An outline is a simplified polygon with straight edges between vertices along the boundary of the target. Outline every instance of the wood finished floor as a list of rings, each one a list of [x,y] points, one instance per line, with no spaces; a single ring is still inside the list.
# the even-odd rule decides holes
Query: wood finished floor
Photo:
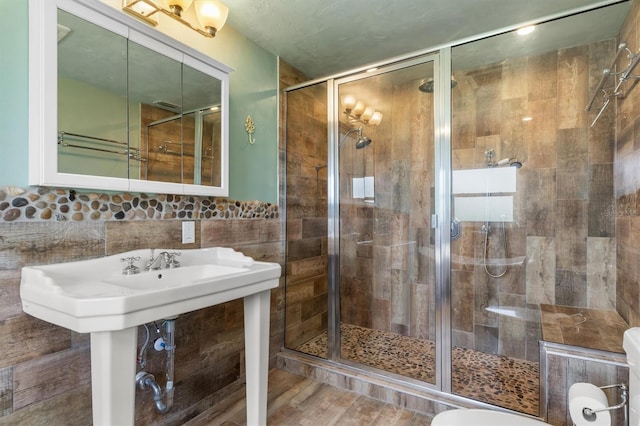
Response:
[[[320,426],[365,425],[395,426],[406,425],[414,426],[431,424],[431,417],[403,408],[321,383],[274,368],[269,374],[268,407],[268,426],[281,426],[316,425]],[[246,426],[246,409],[244,394],[245,390],[242,388],[184,425],[187,426]]]

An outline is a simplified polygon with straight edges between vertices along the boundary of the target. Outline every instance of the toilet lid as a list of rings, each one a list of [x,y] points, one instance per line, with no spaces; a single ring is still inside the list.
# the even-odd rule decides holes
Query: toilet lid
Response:
[[[536,420],[515,414],[513,414],[482,409],[455,409],[439,413],[432,421],[431,426],[525,426],[540,426],[549,424]]]

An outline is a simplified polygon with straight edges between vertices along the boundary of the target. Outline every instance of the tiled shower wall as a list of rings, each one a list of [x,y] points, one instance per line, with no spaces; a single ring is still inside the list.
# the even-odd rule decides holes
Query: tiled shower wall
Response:
[[[509,156],[517,158],[524,166],[517,171],[517,192],[514,196],[514,222],[506,224],[507,258],[512,262],[503,278],[489,278],[483,268],[484,235],[480,230],[481,222],[464,222],[461,238],[452,244],[453,322],[454,344],[493,353],[533,360],[538,358],[538,304],[543,303],[615,310],[616,266],[613,185],[614,109],[610,108],[593,128],[589,127],[595,114],[584,112],[590,95],[615,51],[615,40],[553,51],[539,55],[510,59],[492,66],[455,73],[458,84],[453,90],[453,170],[487,167],[484,150],[495,149],[496,161]],[[490,235],[489,258],[504,257],[499,223],[492,223],[493,231]],[[517,317],[501,315],[488,311],[488,307],[513,309]],[[501,272],[502,268],[490,267],[491,273]],[[533,117],[531,121],[521,121],[526,116]]]
[[[159,248],[186,249],[217,246],[231,247],[257,259],[283,264],[282,226],[276,206],[266,206],[267,215],[264,204],[257,203],[253,212],[245,210],[247,204],[223,199],[202,199],[198,197],[152,196],[133,194],[89,195],[61,190],[31,189],[23,194],[14,195],[20,188],[0,188],[2,216],[0,223],[0,342],[4,350],[0,361],[0,424],[35,424],[78,425],[91,423],[90,355],[88,335],[75,333],[31,317],[22,312],[19,295],[20,271],[22,266],[84,260],[141,248]],[[240,300],[225,304],[181,315],[176,322],[176,387],[174,408],[164,416],[156,414],[150,392],[136,391],[136,424],[179,425],[206,409],[219,398],[239,388],[244,379],[243,305]],[[272,358],[281,347],[284,311],[283,288],[272,290],[270,351]],[[181,218],[190,218],[196,222],[196,243],[181,245]],[[162,374],[161,355],[149,350],[150,373]],[[210,210],[211,202],[217,206]]]
[[[286,237],[287,243],[286,276],[286,322],[285,341],[286,347],[294,348],[325,331],[327,327],[327,307],[328,301],[327,280],[327,116],[326,83],[285,93],[281,102],[286,102],[286,109],[281,105],[282,115],[286,128],[286,153],[282,152],[286,162],[282,170],[286,170],[286,201],[282,203],[286,212]],[[280,65],[280,86],[284,88],[307,80],[303,74],[281,60]]]
[[[618,136],[615,169],[616,224],[617,230],[617,266],[616,307],[621,316],[632,326],[640,326],[640,130],[640,90],[635,80],[626,82],[623,87],[626,97],[617,102],[618,114],[616,123]],[[640,23],[640,2],[635,0],[620,35],[620,42],[625,41],[632,52],[637,52],[640,48],[640,32],[637,27]],[[618,64],[619,69],[624,69],[628,63],[622,59]],[[640,66],[634,70],[633,75],[640,75]]]
[[[434,259],[430,220],[433,203],[434,166],[433,121],[433,96],[419,91],[414,77],[403,79],[404,71],[397,71],[397,77],[391,85],[383,75],[340,86],[340,94],[349,94],[360,89],[372,93],[371,98],[384,100],[384,119],[378,127],[364,126],[363,133],[374,141],[367,147],[356,151],[353,136],[345,140],[340,149],[340,222],[341,321],[345,323],[426,339],[435,339],[435,277],[433,265]],[[373,175],[375,182],[374,200],[354,199],[351,189],[351,178],[360,178]],[[426,75],[431,65],[420,65]]]

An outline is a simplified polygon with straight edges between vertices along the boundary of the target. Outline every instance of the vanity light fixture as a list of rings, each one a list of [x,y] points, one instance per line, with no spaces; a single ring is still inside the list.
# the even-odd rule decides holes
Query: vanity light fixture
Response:
[[[351,123],[360,123],[372,126],[378,126],[382,120],[383,116],[380,112],[375,110],[372,106],[366,104],[364,101],[356,99],[352,94],[342,95],[340,100],[345,113]]]
[[[178,21],[204,36],[211,38],[215,37],[216,33],[224,26],[228,16],[229,8],[218,0],[123,0],[123,4],[122,9],[127,12],[153,26],[158,25],[158,13],[162,13]],[[192,23],[188,21],[183,17],[184,11],[191,7],[192,3],[198,23]]]

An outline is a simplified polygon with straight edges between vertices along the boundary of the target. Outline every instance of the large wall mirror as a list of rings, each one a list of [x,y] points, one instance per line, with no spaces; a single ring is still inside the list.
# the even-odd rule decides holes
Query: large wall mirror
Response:
[[[97,0],[30,0],[30,74],[30,184],[82,188],[228,196],[228,75],[230,68],[142,24]]]

